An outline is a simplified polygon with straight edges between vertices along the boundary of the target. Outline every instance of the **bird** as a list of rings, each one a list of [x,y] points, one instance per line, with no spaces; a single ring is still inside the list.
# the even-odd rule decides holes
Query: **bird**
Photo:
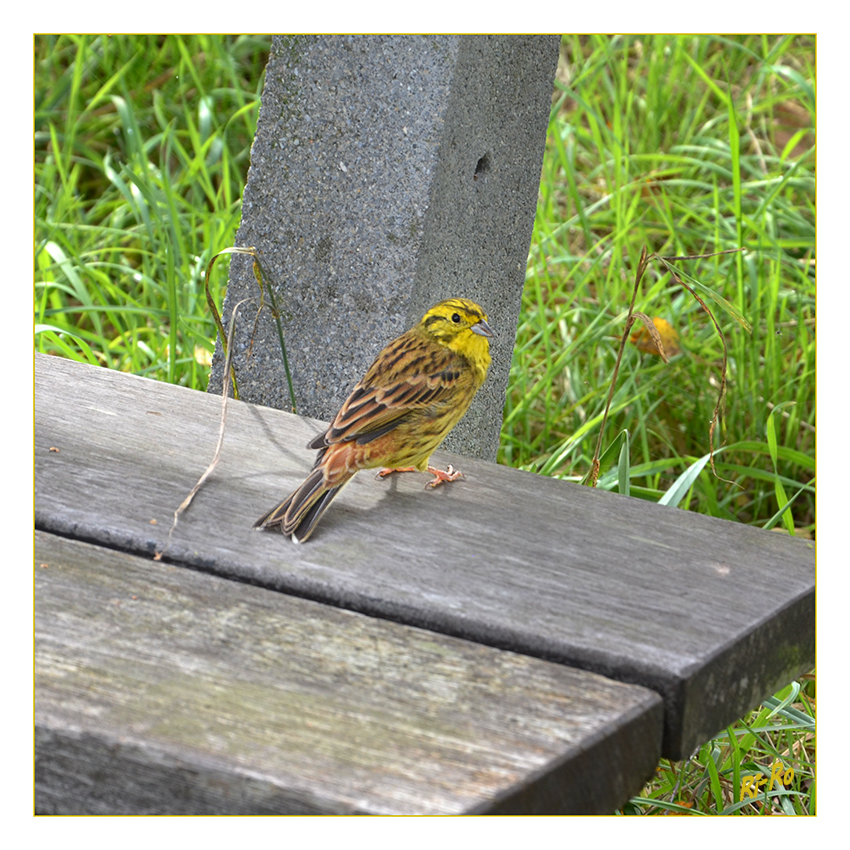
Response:
[[[430,456],[463,416],[486,377],[490,363],[489,340],[493,335],[486,313],[479,305],[465,298],[451,298],[432,306],[415,326],[388,344],[378,355],[362,379],[356,385],[326,431],[309,442],[306,448],[319,450],[314,465],[303,483],[287,498],[254,522],[255,529],[278,528],[296,543],[306,542],[336,495],[359,470],[381,468],[378,477],[404,471],[430,472],[434,477],[425,487],[432,487],[464,477],[450,466],[446,472],[429,465]]]

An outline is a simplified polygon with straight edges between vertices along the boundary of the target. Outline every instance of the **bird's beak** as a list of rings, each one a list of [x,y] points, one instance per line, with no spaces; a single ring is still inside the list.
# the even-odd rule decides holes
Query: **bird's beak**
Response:
[[[475,333],[488,338],[493,336],[493,331],[485,320],[482,319],[470,328]]]

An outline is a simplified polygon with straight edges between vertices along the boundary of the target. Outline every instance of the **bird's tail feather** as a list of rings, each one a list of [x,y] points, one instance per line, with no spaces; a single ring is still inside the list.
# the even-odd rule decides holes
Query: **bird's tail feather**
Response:
[[[279,526],[282,532],[291,536],[295,542],[303,542],[309,537],[319,520],[348,479],[336,486],[329,488],[325,486],[323,468],[316,467],[299,487],[285,500],[254,522],[254,528],[267,528]]]
[[[323,492],[319,497],[312,502],[303,514],[293,520],[292,524],[285,524],[283,528],[285,533],[289,533],[293,542],[298,543],[306,541],[311,534],[318,522],[333,500],[340,491],[344,485],[340,485]]]

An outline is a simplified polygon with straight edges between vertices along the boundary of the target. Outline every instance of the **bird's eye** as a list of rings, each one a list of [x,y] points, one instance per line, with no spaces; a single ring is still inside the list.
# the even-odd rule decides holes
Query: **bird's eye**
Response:
[[[454,323],[460,323],[461,319],[460,315],[458,313],[454,313],[451,318]]]

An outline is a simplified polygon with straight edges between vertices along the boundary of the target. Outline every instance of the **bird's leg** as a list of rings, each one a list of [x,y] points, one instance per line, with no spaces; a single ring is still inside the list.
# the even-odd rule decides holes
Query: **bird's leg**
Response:
[[[395,473],[410,472],[415,472],[420,471],[411,465],[410,467],[398,468],[382,468],[376,475],[376,479],[382,479]]]
[[[459,479],[464,478],[463,473],[449,465],[446,472],[429,465],[426,470],[435,477],[425,485],[428,488],[434,488],[445,482],[452,482]],[[405,467],[403,468],[388,468],[382,469],[376,474],[376,478],[382,479],[394,473],[401,472],[415,472],[420,471],[413,467]]]

